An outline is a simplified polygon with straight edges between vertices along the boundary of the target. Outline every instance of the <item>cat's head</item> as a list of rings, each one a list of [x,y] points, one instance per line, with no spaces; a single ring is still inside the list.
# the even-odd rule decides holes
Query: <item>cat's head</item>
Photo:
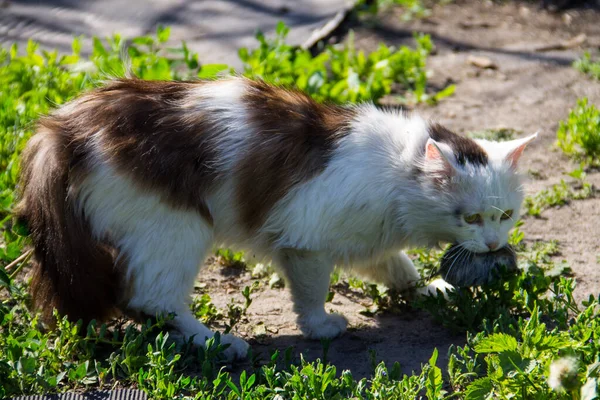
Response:
[[[490,252],[501,248],[507,244],[509,231],[518,219],[523,197],[522,183],[518,171],[518,162],[527,144],[536,138],[537,134],[520,139],[502,142],[495,142],[484,140],[473,140],[457,135],[438,125],[429,125],[429,136],[422,154],[422,170],[424,183],[438,202],[430,217],[437,218],[436,224],[442,235],[444,240],[459,244],[466,249],[477,253]]]

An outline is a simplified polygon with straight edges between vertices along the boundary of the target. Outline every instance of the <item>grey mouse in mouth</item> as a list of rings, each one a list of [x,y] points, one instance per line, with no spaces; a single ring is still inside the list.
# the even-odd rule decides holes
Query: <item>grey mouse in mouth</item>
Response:
[[[440,269],[440,275],[447,282],[457,287],[468,287],[485,285],[497,280],[502,270],[513,273],[518,270],[515,251],[508,245],[492,252],[478,253],[472,252],[459,245],[454,244],[445,252],[441,260]]]

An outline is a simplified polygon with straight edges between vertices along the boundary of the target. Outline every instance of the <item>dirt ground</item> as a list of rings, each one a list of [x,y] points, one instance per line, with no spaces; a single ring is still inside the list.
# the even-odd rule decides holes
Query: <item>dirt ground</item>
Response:
[[[356,47],[366,50],[374,49],[381,40],[389,45],[413,44],[412,31],[430,33],[437,50],[429,59],[432,85],[440,87],[455,82],[456,94],[435,106],[419,106],[418,111],[447,125],[458,132],[504,127],[516,129],[524,135],[538,131],[541,136],[527,150],[522,161],[523,171],[534,171],[527,183],[527,192],[532,194],[557,182],[577,166],[553,148],[558,122],[566,117],[578,98],[586,96],[592,103],[600,104],[600,82],[590,80],[570,66],[586,49],[596,53],[600,45],[600,13],[592,10],[570,10],[558,14],[537,9],[536,3],[491,4],[474,0],[436,7],[427,19],[402,23],[398,11],[387,12],[375,27],[354,26]],[[350,329],[344,336],[333,341],[329,346],[328,360],[341,370],[350,369],[355,377],[369,376],[372,371],[372,359],[389,363],[399,361],[405,374],[421,368],[437,346],[440,353],[440,365],[445,364],[448,347],[452,344],[463,345],[465,334],[454,334],[435,323],[423,312],[408,310],[401,314],[370,317],[359,314],[370,301],[352,290],[335,290],[334,300],[325,308],[343,314],[350,320]],[[600,198],[577,201],[565,207],[545,211],[540,218],[526,217],[523,229],[528,241],[559,240],[561,253],[557,258],[569,261],[578,283],[577,298],[600,293]],[[263,283],[253,297],[246,320],[236,326],[236,332],[252,344],[253,351],[267,360],[271,351],[294,346],[294,355],[310,360],[324,357],[321,342],[304,340],[295,324],[289,293],[286,289],[270,289]],[[240,289],[254,281],[248,272],[218,268],[214,265],[203,270],[199,280],[219,308],[224,310],[232,297],[242,304]],[[587,36],[584,45],[564,50],[539,51],[540,47],[571,39],[583,33]],[[495,69],[481,69],[468,62],[470,56],[488,57],[495,65]],[[600,187],[600,171],[588,173],[588,180]],[[394,103],[393,95],[388,102]]]

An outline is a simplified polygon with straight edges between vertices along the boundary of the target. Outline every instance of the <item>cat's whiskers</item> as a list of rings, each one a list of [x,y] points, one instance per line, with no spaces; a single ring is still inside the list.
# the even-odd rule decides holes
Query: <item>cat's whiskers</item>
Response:
[[[462,254],[466,253],[467,249],[462,245],[464,244],[458,244],[459,250],[457,251],[455,256],[453,256],[454,259],[444,278],[445,280],[447,277],[450,273],[453,267],[456,262],[460,257]]]

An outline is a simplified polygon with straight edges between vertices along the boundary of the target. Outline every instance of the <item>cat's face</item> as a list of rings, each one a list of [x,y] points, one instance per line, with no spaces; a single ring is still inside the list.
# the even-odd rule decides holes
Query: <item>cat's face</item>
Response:
[[[478,253],[488,252],[500,249],[507,244],[509,232],[518,219],[523,196],[522,186],[517,171],[517,163],[525,146],[537,136],[533,136],[508,142],[472,141],[470,145],[479,147],[482,153],[478,155],[458,154],[456,144],[439,142],[429,138],[425,152],[425,162],[430,163],[429,176],[435,189],[440,192],[438,198],[442,203],[443,215],[438,215],[439,222],[444,228],[445,240],[462,245],[465,249]],[[464,147],[464,142],[462,150],[468,152],[474,149]]]

